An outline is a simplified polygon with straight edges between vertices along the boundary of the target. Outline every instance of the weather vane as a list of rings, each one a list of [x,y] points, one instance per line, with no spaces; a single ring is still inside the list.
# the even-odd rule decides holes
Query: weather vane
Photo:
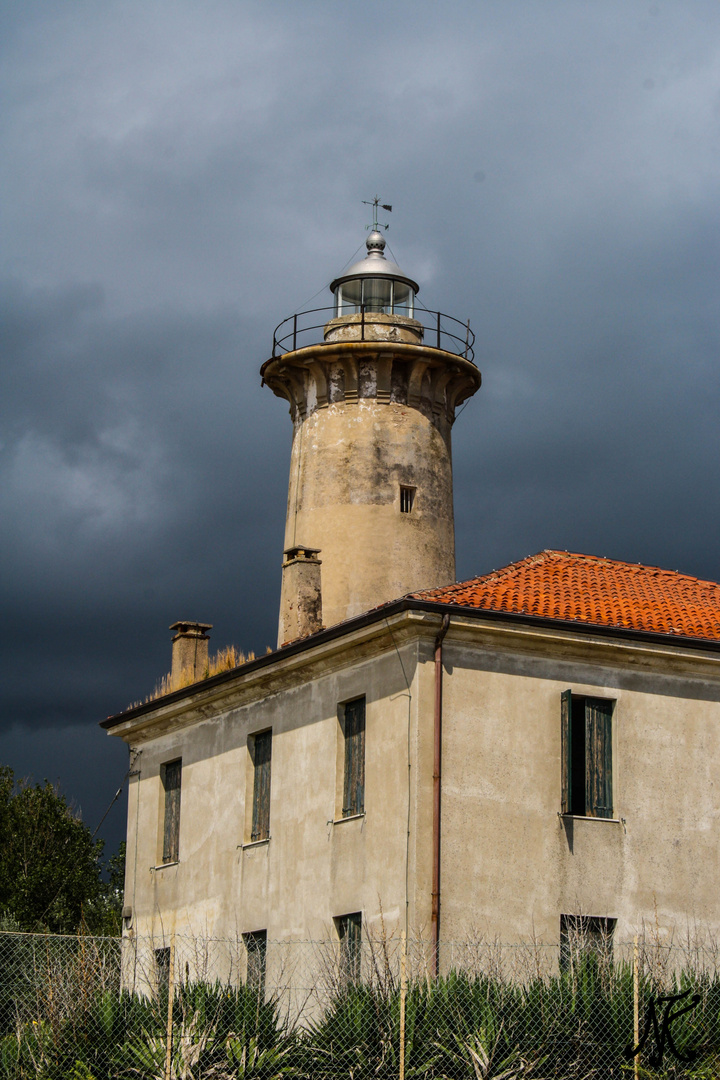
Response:
[[[377,230],[381,227],[387,231],[389,228],[389,224],[378,224],[378,207],[379,207],[388,212],[392,212],[392,205],[380,203],[379,197],[376,195],[372,201],[363,200],[363,205],[368,205],[373,207],[373,222],[372,226],[366,226],[367,229]]]

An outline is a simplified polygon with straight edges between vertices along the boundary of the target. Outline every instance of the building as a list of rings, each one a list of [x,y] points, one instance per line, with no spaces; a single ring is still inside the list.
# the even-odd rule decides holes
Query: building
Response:
[[[479,933],[508,943],[533,937],[554,944],[580,917],[595,929],[629,938],[643,920],[720,928],[720,781],[720,585],[668,571],[566,552],[546,551],[483,577],[455,584],[450,433],[456,406],[480,388],[469,328],[415,307],[417,285],[383,255],[384,239],[376,228],[368,237],[368,257],[333,282],[334,310],[307,345],[296,316],[285,327],[262,371],[265,383],[289,402],[294,426],[278,648],[265,656],[204,680],[208,625],[175,623],[173,678],[185,669],[195,681],[103,722],[135,752],[129,803],[125,921],[128,933],[159,938],[170,932],[243,938],[248,946],[292,939],[354,940],[382,924],[440,945]]]

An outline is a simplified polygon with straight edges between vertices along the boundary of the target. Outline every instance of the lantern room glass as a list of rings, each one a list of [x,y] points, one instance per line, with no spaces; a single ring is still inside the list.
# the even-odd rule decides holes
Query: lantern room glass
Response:
[[[366,278],[363,282],[363,300],[366,312],[381,313],[392,313],[392,289],[393,283],[390,279],[377,277],[379,278]]]
[[[393,313],[412,318],[414,313],[414,290],[407,283],[399,281],[393,281]]]
[[[405,282],[385,277],[363,277],[349,280],[339,285],[335,292],[335,317],[360,313],[363,306],[366,312],[389,314],[395,314],[412,318],[414,310],[414,290]]]

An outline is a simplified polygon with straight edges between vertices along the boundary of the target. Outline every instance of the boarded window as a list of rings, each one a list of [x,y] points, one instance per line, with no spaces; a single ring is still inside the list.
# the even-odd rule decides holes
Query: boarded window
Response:
[[[161,776],[164,789],[164,818],[162,863],[168,863],[177,862],[179,857],[180,812],[181,790],[182,760],[178,759],[161,766]]]
[[[340,943],[340,972],[343,982],[359,983],[361,972],[361,935],[362,917],[361,913],[357,912],[340,917],[335,920]]]
[[[250,749],[254,773],[251,842],[269,839],[271,771],[272,732],[268,730],[257,734],[251,740]]]
[[[590,956],[602,964],[611,964],[613,957],[613,938],[616,922],[615,918],[563,914],[561,918],[560,929],[560,971],[567,971],[584,957]]]
[[[567,690],[561,696],[562,808],[562,813],[592,817],[613,818],[612,754],[612,719],[614,702],[610,700],[579,696]]]
[[[365,758],[365,698],[362,697],[346,704],[343,710],[344,758],[344,775],[342,816],[347,817],[364,813]]]
[[[266,966],[267,944],[267,930],[261,930],[242,935],[247,954],[246,983],[248,987],[256,990],[259,997],[264,997]]]

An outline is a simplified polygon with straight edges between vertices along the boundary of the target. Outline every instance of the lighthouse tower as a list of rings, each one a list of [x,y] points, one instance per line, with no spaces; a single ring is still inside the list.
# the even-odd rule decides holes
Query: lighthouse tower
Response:
[[[367,255],[331,283],[334,306],[292,316],[276,329],[272,358],[262,366],[263,381],[288,402],[294,426],[290,470],[278,644],[337,623],[413,591],[443,586],[455,581],[455,560],[451,436],[457,406],[479,389],[481,376],[473,360],[470,326],[440,313],[417,309],[418,284],[384,256],[386,242],[376,223],[366,238]]]

